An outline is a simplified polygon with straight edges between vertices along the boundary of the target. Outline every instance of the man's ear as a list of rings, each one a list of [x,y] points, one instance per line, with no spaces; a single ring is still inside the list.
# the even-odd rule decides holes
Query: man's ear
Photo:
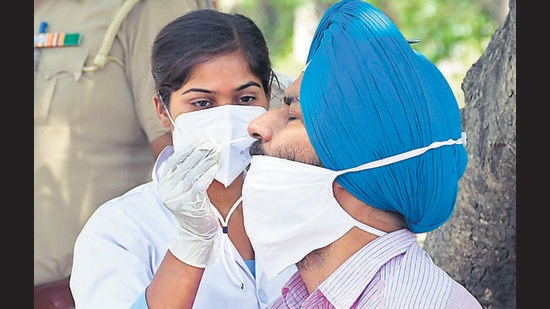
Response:
[[[333,193],[336,199],[342,208],[356,220],[362,222],[380,230],[388,232],[394,231],[398,229],[407,227],[402,215],[395,212],[391,212],[377,209],[361,201],[344,188],[335,180],[333,183]]]
[[[362,214],[365,210],[367,205],[361,201],[353,195],[343,187],[335,180],[333,183],[333,194],[335,198],[342,208],[347,211],[351,215],[358,220],[357,218],[361,218]]]
[[[156,112],[157,117],[163,127],[171,127],[171,122],[169,117],[168,116],[168,112],[160,100],[157,94],[156,93],[153,97],[154,105]]]
[[[333,194],[337,201],[341,204],[342,204],[342,201],[341,200],[347,195],[349,195],[349,192],[345,189],[335,180],[333,182]]]

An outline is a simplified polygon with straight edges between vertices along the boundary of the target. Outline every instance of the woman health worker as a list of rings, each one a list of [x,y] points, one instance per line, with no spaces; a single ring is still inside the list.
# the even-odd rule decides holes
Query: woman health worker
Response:
[[[260,265],[254,265],[254,252],[245,231],[242,218],[241,189],[249,159],[248,148],[253,140],[247,133],[247,124],[268,109],[272,83],[277,79],[270,62],[268,49],[263,35],[253,21],[242,15],[209,10],[195,10],[168,23],[158,34],[152,47],[151,66],[157,92],[154,103],[160,122],[172,130],[174,145],[163,150],[155,164],[151,181],[101,205],[86,223],[75,244],[73,270],[70,285],[77,308],[239,308],[265,308],[280,294],[280,288],[296,269],[291,269],[273,279],[267,279]]]

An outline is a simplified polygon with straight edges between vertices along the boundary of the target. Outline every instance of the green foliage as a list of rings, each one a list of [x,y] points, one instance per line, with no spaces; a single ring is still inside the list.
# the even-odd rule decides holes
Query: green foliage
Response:
[[[421,39],[421,43],[415,44],[414,48],[438,65],[442,63],[452,63],[453,73],[445,73],[457,94],[459,86],[467,71],[471,66],[482,54],[498,25],[488,12],[484,11],[481,0],[410,0],[404,1],[370,0],[369,2],[387,14],[397,25],[406,38],[413,39]],[[316,8],[317,21],[328,7],[338,1],[330,0],[241,0],[231,10],[244,13],[254,19],[264,32],[271,52],[274,67],[295,77],[304,66],[303,60],[295,59],[293,52],[293,43],[295,11],[302,6],[308,5]]]
[[[372,3],[388,14],[407,38],[422,38],[422,43],[416,45],[415,48],[436,63],[444,59],[452,58],[456,60],[457,54],[456,48],[470,51],[478,56],[482,53],[498,24],[484,11],[479,1],[469,0],[446,1],[440,0],[424,0],[422,1],[373,1]]]

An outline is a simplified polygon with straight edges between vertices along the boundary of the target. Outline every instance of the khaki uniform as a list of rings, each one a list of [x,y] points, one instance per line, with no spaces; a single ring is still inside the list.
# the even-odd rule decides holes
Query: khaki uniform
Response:
[[[150,71],[150,52],[154,38],[162,26],[191,9],[207,7],[206,1],[170,0],[139,0],[120,25],[108,55],[121,61],[109,61],[103,68],[87,72],[100,48],[108,27],[125,0],[34,0],[34,16],[35,34],[41,21],[48,22],[47,32],[80,33],[81,45],[46,48],[41,48],[34,84],[34,284],[38,285],[67,277],[71,274],[73,244],[79,232],[93,211],[104,202],[138,185],[151,180],[151,170],[155,160],[149,143],[169,130],[161,127],[155,113],[153,102],[154,87]]]

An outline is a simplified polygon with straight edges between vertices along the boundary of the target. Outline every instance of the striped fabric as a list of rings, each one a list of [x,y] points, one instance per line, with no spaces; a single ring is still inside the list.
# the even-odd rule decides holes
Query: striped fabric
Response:
[[[478,302],[464,287],[454,280],[435,264],[430,257],[420,246],[416,239],[416,235],[405,228],[388,234],[378,238],[364,247],[346,261],[310,295],[301,277],[297,271],[282,288],[282,297],[275,301],[271,308],[314,308],[318,309],[331,308],[389,308],[402,309],[409,308],[413,309],[456,308],[471,309],[482,308]]]
[[[55,47],[70,46],[79,45],[81,39],[80,34],[76,33],[69,33],[61,32],[59,33],[40,33],[34,36],[34,47],[38,48],[51,47]]]

